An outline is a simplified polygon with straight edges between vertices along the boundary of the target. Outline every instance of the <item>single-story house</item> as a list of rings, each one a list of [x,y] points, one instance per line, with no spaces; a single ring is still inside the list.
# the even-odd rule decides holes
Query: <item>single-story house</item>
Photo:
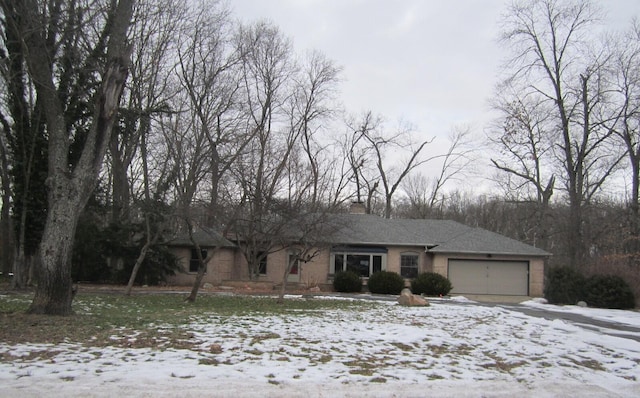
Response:
[[[306,263],[296,264],[289,276],[288,282],[309,286],[330,284],[336,272],[352,269],[365,279],[376,271],[384,270],[397,272],[408,280],[423,272],[436,272],[448,278],[453,286],[452,294],[477,294],[543,296],[544,262],[549,253],[543,250],[484,229],[471,227],[449,220],[405,219],[387,219],[373,215],[349,213],[332,216],[339,218],[341,227],[332,232],[327,244],[319,249],[316,256]],[[206,273],[203,282],[218,285],[231,281],[249,281],[248,263],[238,248],[239,242],[234,242],[213,231],[197,230],[196,237],[204,256],[208,257]],[[190,241],[184,238],[172,241],[173,252],[181,259],[184,272],[171,277],[169,284],[187,285],[193,282],[198,266],[197,254]],[[291,253],[288,248],[269,253],[260,264],[258,281],[275,284],[280,284]]]

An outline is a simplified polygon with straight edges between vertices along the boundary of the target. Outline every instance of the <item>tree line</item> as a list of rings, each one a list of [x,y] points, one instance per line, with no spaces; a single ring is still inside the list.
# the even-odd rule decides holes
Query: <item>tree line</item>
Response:
[[[597,37],[593,29],[601,12],[590,1],[516,1],[508,7],[502,33],[513,54],[492,103],[501,116],[486,130],[496,174],[495,194],[492,198],[468,196],[450,188],[454,181],[470,177],[478,154],[471,129],[452,127],[447,148],[441,154],[430,150],[433,138],[423,137],[412,125],[393,124],[371,111],[353,115],[339,105],[340,66],[318,51],[298,52],[278,27],[266,21],[240,23],[222,1],[123,0],[19,1],[2,0],[0,67],[2,86],[0,159],[2,183],[2,272],[13,273],[12,283],[18,288],[28,285],[31,269],[38,284],[30,312],[68,314],[71,310],[73,278],[89,277],[89,264],[95,260],[106,274],[124,273],[128,293],[147,267],[163,265],[163,247],[178,231],[189,235],[200,263],[190,299],[194,301],[210,252],[201,251],[195,233],[210,226],[223,235],[242,238],[250,275],[255,275],[265,255],[288,244],[301,262],[315,255],[313,247],[327,234],[325,215],[345,210],[350,201],[363,202],[368,212],[387,217],[453,218],[525,241],[554,253],[551,262],[578,266],[590,264],[600,256],[637,253],[635,242],[640,234],[638,127],[640,28],[633,24],[626,33]],[[622,178],[627,178],[629,198],[610,200],[607,189]],[[93,253],[81,240],[97,236]],[[435,171],[428,177],[419,172],[427,167]]]

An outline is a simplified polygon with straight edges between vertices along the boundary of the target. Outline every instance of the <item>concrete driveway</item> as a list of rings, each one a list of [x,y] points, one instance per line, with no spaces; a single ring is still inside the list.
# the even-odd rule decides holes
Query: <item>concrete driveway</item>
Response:
[[[462,306],[473,305],[489,306],[493,307],[497,306],[505,309],[522,313],[528,316],[536,317],[551,320],[561,320],[572,323],[580,327],[596,331],[608,335],[617,337],[631,339],[640,342],[640,328],[611,321],[601,320],[574,313],[561,311],[553,311],[556,306],[550,305],[546,308],[532,307],[519,304],[532,299],[532,297],[524,296],[468,295],[463,296],[471,301],[461,301],[442,299],[434,299],[429,301],[433,305],[458,305]],[[357,294],[331,293],[336,296],[385,301],[397,301],[397,296],[366,294]]]
[[[561,311],[553,311],[556,306],[550,305],[546,308],[532,307],[519,304],[533,298],[522,296],[501,296],[467,295],[464,296],[473,302],[461,302],[447,301],[446,304],[451,304],[466,305],[470,304],[488,306],[498,306],[508,310],[520,312],[526,315],[551,320],[559,319],[587,329],[598,331],[604,334],[622,338],[631,339],[640,342],[640,328],[611,321],[601,320],[574,313]],[[434,304],[440,303],[434,301]]]

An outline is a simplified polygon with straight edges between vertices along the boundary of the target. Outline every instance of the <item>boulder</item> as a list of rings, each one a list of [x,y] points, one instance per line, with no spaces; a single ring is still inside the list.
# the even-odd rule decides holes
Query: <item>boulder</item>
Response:
[[[405,306],[429,306],[427,300],[420,296],[412,294],[409,288],[402,289],[402,291],[398,299],[398,304]]]

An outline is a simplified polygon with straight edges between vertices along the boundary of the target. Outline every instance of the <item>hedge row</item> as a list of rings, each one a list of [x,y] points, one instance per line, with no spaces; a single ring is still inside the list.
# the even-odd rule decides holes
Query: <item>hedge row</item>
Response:
[[[598,274],[587,277],[583,276],[577,269],[570,267],[555,267],[548,270],[545,281],[544,296],[551,304],[565,304],[574,305],[580,301],[586,302],[588,306],[593,307],[617,309],[630,309],[635,307],[635,298],[633,292],[627,282],[619,276]]]
[[[450,281],[445,277],[439,274],[430,272],[419,274],[419,275],[411,281],[411,289],[414,294],[423,294],[431,296],[443,296],[448,294],[452,288]],[[399,294],[405,286],[404,278],[397,273],[388,271],[381,271],[372,274],[369,278],[367,285],[371,293],[382,294]],[[362,281],[359,275],[351,271],[342,271],[335,274],[333,284],[335,291],[342,292],[360,292],[362,289]]]

